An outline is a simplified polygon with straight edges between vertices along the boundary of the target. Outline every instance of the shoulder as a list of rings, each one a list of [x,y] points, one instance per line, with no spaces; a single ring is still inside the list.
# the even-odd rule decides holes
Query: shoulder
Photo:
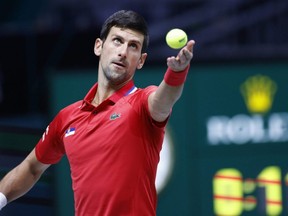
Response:
[[[153,92],[157,90],[158,86],[154,85],[149,85],[151,86],[147,86],[147,87],[143,89],[143,91],[148,93],[148,94]]]
[[[143,96],[149,96],[149,95],[157,90],[158,86],[153,85],[149,85],[151,86],[148,86],[144,88],[139,88],[137,92],[138,93]]]
[[[50,123],[49,126],[49,131],[51,131],[51,130],[55,132],[55,134],[61,135],[72,120],[78,117],[81,109],[81,107],[82,101],[78,101],[65,107],[59,111]]]
[[[154,92],[155,92],[158,87],[153,85],[142,88],[137,88],[137,91],[123,98],[124,100],[129,102],[132,103],[140,103],[147,100],[149,95]]]
[[[72,113],[78,112],[81,108],[83,101],[81,100],[82,101],[78,101],[71,104],[63,108],[58,112],[57,117],[60,118],[70,116],[74,114]]]
[[[151,93],[155,92],[158,87],[156,86],[151,86],[153,85],[143,88],[139,88],[133,93],[127,96],[123,97],[122,102],[122,103],[126,103],[126,102],[132,106],[134,110],[139,110],[137,111],[143,110],[147,110],[148,108],[148,98]]]

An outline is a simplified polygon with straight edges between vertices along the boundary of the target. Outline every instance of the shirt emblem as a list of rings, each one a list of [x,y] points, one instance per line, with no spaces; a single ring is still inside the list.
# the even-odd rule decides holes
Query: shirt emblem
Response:
[[[110,120],[114,120],[121,117],[121,114],[117,113],[113,113],[110,117]]]
[[[65,137],[67,137],[75,134],[76,130],[76,128],[74,127],[72,128],[68,128],[70,129],[66,130],[65,135]]]

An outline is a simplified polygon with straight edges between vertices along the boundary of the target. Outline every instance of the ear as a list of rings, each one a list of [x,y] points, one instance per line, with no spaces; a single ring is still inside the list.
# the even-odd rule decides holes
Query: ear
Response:
[[[137,66],[137,69],[141,69],[143,66],[147,57],[147,53],[142,53]]]
[[[103,41],[99,38],[97,38],[94,45],[94,53],[96,56],[100,56],[101,54]]]

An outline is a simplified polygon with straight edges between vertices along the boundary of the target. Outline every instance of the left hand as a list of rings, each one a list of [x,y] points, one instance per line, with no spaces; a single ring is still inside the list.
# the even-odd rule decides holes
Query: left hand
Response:
[[[191,60],[193,56],[193,48],[195,44],[195,41],[193,40],[189,40],[185,47],[180,50],[176,58],[175,56],[169,57],[167,59],[167,66],[171,68],[172,70],[176,72],[178,71],[182,71],[189,65]]]

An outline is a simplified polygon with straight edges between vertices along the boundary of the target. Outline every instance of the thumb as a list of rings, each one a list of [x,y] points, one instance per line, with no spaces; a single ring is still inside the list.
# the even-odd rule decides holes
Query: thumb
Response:
[[[188,43],[186,44],[186,48],[190,51],[193,52],[194,44],[195,46],[195,41],[193,40],[192,40],[188,41]]]

